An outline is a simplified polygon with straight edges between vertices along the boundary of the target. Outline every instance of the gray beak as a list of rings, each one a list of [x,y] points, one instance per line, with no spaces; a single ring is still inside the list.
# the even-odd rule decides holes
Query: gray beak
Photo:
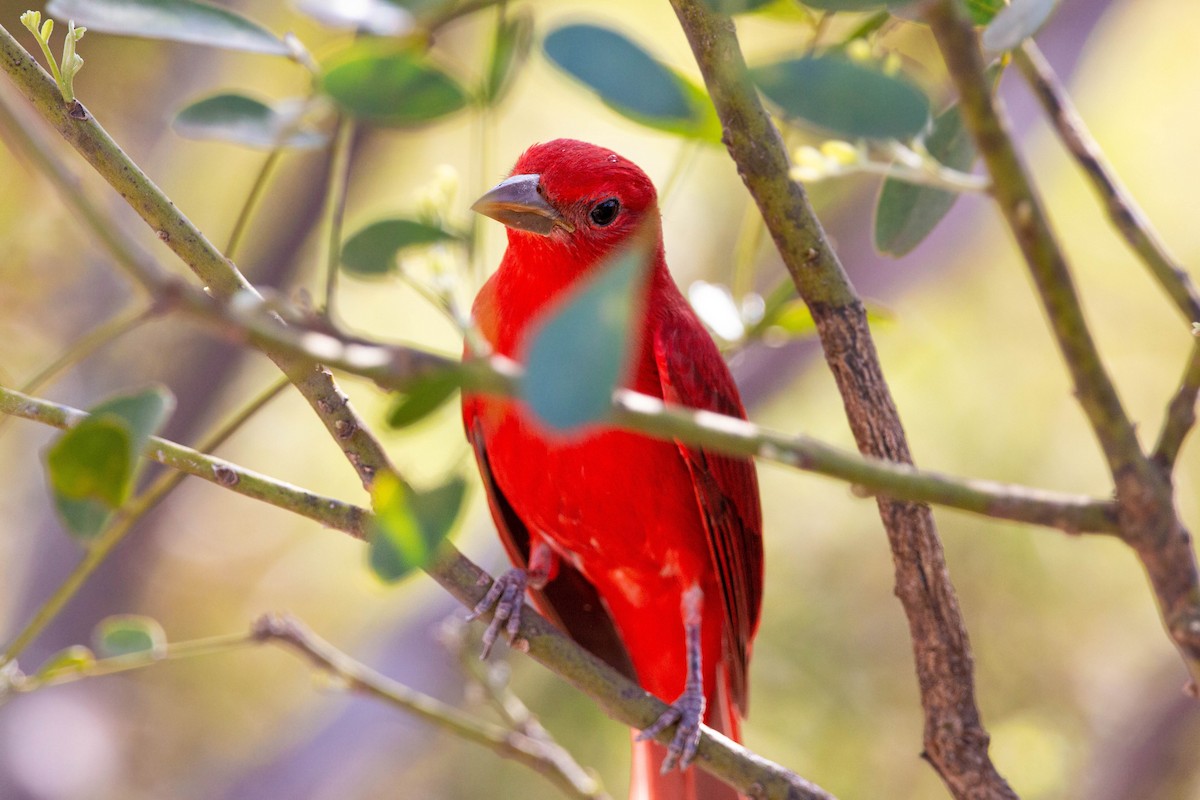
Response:
[[[509,227],[545,236],[550,235],[556,226],[571,233],[575,227],[538,192],[539,174],[524,174],[513,176],[501,182],[482,196],[471,206],[472,210],[496,220]]]

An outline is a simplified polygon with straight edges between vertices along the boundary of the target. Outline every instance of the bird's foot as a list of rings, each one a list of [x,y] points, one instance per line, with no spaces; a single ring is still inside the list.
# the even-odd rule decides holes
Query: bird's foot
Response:
[[[496,578],[485,597],[477,604],[466,619],[473,620],[478,618],[494,608],[494,615],[482,637],[483,646],[480,659],[486,659],[501,631],[506,631],[508,643],[512,645],[517,641],[526,588],[529,584],[529,574],[525,569],[513,568]]]
[[[661,770],[664,774],[677,767],[682,770],[690,766],[695,757],[701,736],[701,728],[706,702],[701,686],[689,684],[682,695],[651,725],[643,730],[637,737],[638,741],[653,739],[660,733],[672,725],[677,725],[676,732],[668,748],[668,753],[662,764]]]

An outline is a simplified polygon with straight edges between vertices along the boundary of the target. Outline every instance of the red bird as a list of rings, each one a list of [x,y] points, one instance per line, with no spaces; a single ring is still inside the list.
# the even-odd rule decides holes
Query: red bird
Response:
[[[736,740],[747,705],[747,665],[759,617],[762,587],[761,509],[753,461],[598,425],[566,434],[547,429],[519,401],[467,394],[463,400],[464,424],[475,451],[494,520],[515,568],[497,580],[475,614],[497,609],[485,638],[485,653],[503,626],[515,637],[524,593],[528,588],[537,606],[576,641],[673,707],[635,741],[630,798],[736,798],[735,790],[689,766],[699,740],[700,721]],[[479,199],[472,208],[507,225],[508,246],[497,272],[482,288],[472,308],[477,327],[494,351],[519,361],[540,319],[615,252],[649,233],[653,244],[625,387],[672,403],[744,418],[744,409],[729,369],[667,270],[655,189],[644,171],[612,151],[579,141],[562,139],[532,146],[518,159],[511,176]],[[677,722],[676,735],[669,749],[646,738]],[[588,369],[586,364],[563,364],[563,369]]]

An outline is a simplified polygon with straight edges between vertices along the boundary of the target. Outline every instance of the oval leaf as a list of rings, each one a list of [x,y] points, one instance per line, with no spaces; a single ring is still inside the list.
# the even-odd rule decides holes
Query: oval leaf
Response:
[[[343,268],[349,273],[362,277],[376,277],[385,275],[395,270],[397,253],[407,248],[459,240],[458,236],[440,227],[411,219],[395,218],[375,222],[358,231],[344,243],[341,256]]]
[[[882,185],[876,205],[874,223],[874,244],[879,252],[895,256],[905,255],[923,241],[949,211],[958,198],[959,193],[888,178]],[[976,150],[970,135],[964,128],[958,106],[954,105],[939,114],[926,141],[926,148],[931,155],[947,166],[962,171],[969,170],[976,157]]]
[[[594,90],[606,101],[619,108],[627,109],[643,116],[685,120],[691,117],[691,108],[672,73],[635,43],[615,31],[594,25],[576,24],[559,28],[550,33],[543,42],[545,52],[555,64]]]
[[[588,24],[576,24],[557,28],[543,40],[543,49],[553,63],[597,93],[602,101],[615,111],[641,124],[673,134],[710,141],[720,141],[720,125],[706,92],[661,63],[632,41],[613,30]]]
[[[118,418],[92,416],[60,436],[47,454],[47,468],[52,489],[57,495],[69,500],[95,500],[110,509],[118,508],[126,499],[131,486],[134,458],[131,445],[132,437],[126,425]]]
[[[46,452],[46,470],[56,507],[69,533],[79,538],[91,538],[101,531],[111,511],[127,500],[135,482],[137,461],[149,438],[164,422],[173,406],[173,397],[163,387],[153,387],[138,394],[113,398],[94,407],[88,417],[60,436]]]
[[[70,20],[93,31],[138,37],[186,42],[228,49],[287,56],[290,51],[284,43],[268,30],[246,18],[226,9],[191,0],[50,0],[46,7],[48,13],[62,20]]]
[[[638,288],[642,282],[648,257],[644,244],[639,243],[597,266],[594,273],[578,283],[568,296],[533,326],[524,344],[525,373],[517,394],[544,424],[553,430],[565,431],[605,419],[610,411],[613,391],[626,375],[629,366],[631,327]]]
[[[383,472],[376,477],[371,490],[375,517],[369,533],[368,561],[372,571],[385,582],[392,583],[427,563],[440,543],[451,531],[464,499],[466,483],[460,476],[454,476],[443,485],[425,492],[416,492],[402,482],[394,473]]]
[[[115,657],[146,653],[157,659],[166,655],[166,636],[160,624],[152,618],[138,615],[114,615],[101,620],[97,625],[93,634],[96,651],[104,657]]]
[[[1027,38],[1037,33],[1047,20],[1057,4],[1057,0],[1013,0],[1010,4],[999,11],[982,33],[982,44],[987,51],[997,54],[1016,48]]]
[[[834,133],[852,138],[903,139],[915,136],[926,126],[929,113],[929,101],[920,89],[902,78],[885,74],[877,69],[853,61],[839,54],[832,53],[779,62],[752,70],[752,77],[764,94],[787,115],[799,118]]]
[[[72,645],[50,656],[38,669],[34,675],[34,679],[43,681],[65,675],[81,673],[91,668],[95,661],[95,657],[90,649],[82,645]]]
[[[172,122],[172,127],[178,134],[187,138],[226,141],[253,147],[271,149],[282,146],[305,149],[322,147],[329,141],[329,135],[302,124],[299,119],[304,107],[303,101],[287,101],[271,106],[248,96],[232,93],[224,93],[202,99],[189,105],[178,112]]]
[[[391,428],[402,428],[410,426],[425,418],[444,404],[460,386],[460,376],[455,372],[442,372],[417,382],[410,391],[400,396],[388,412],[387,423]]]
[[[365,121],[380,125],[403,126],[427,122],[457,111],[467,105],[467,95],[457,81],[431,63],[422,54],[409,50],[394,50],[380,51],[375,43],[365,42],[346,51],[333,62],[323,76],[323,90],[349,113]]]

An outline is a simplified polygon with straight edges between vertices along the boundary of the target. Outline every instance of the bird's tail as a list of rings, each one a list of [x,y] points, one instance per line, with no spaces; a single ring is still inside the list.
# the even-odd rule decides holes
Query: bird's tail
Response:
[[[635,731],[634,736],[630,788],[630,800],[736,800],[740,797],[736,790],[698,767],[693,766],[684,771],[676,769],[662,775],[661,765],[668,752],[666,746],[654,741],[637,741]],[[718,667],[715,691],[709,700],[705,724],[736,741],[740,741],[740,718],[729,696],[728,683],[723,670]]]

